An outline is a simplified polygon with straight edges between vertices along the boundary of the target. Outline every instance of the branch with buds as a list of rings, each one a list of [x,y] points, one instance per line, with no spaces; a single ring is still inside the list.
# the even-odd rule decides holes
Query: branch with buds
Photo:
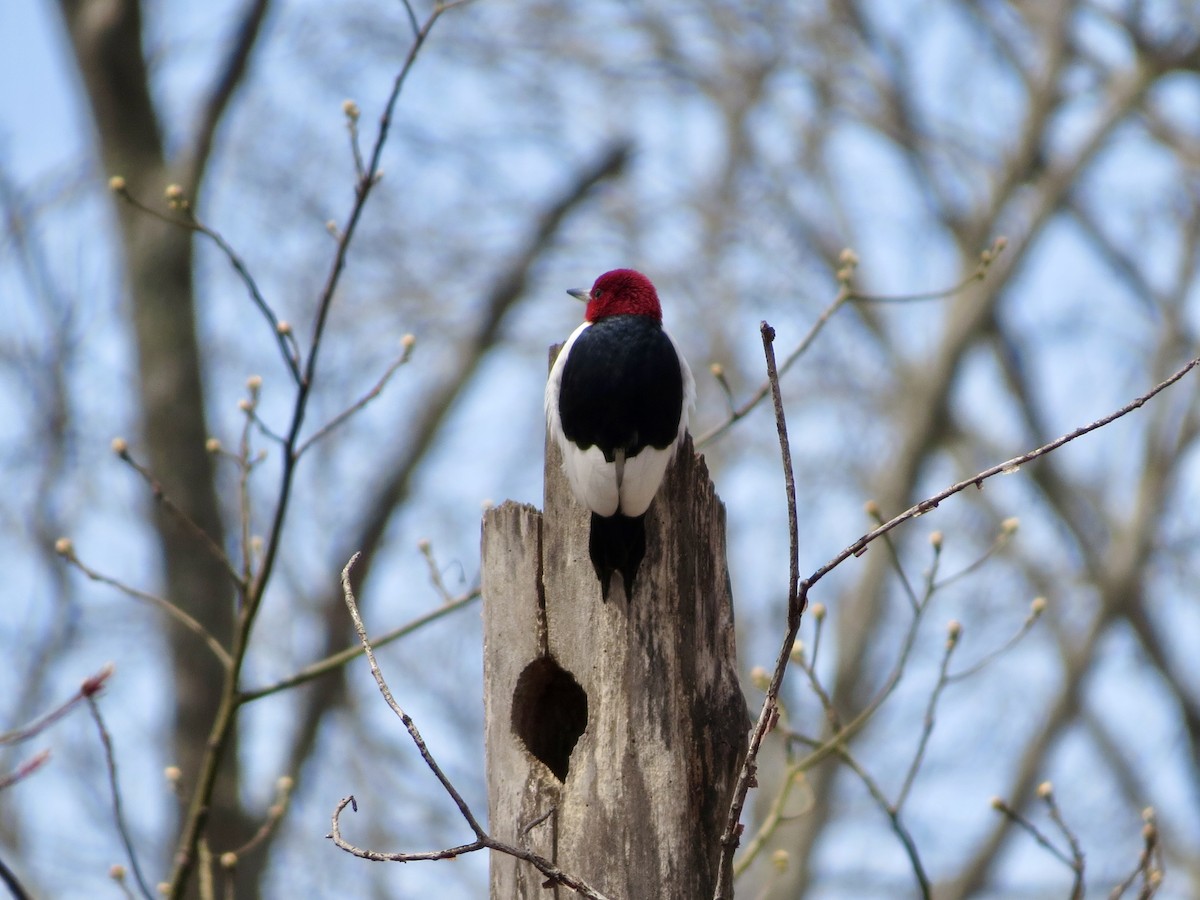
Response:
[[[757,783],[757,760],[764,738],[776,725],[780,717],[779,694],[811,589],[823,578],[848,559],[859,556],[873,543],[903,524],[938,507],[940,503],[972,486],[981,490],[984,482],[1000,474],[1014,474],[1025,464],[1032,462],[1085,435],[1104,427],[1138,409],[1200,366],[1200,357],[1193,358],[1160,383],[1115,411],[1037,448],[980,471],[919,502],[863,535],[802,581],[798,577],[798,536],[795,523],[797,515],[791,456],[774,352],[775,330],[764,321],[761,330],[770,392],[774,401],[776,423],[783,465],[785,491],[788,506],[790,575],[787,605],[787,626],[774,669],[765,683],[765,695],[760,713],[752,731],[747,755],[736,781],[722,837],[715,900],[728,900],[728,894],[719,886],[727,882],[724,876],[731,866],[744,829],[740,821],[747,794]],[[814,750],[813,757],[837,750],[841,742]]]

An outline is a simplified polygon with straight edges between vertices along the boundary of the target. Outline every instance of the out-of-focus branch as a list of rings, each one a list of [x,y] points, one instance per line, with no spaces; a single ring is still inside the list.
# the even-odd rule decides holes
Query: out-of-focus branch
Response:
[[[196,619],[168,600],[132,587],[118,580],[100,573],[82,562],[77,555],[72,542],[66,538],[60,538],[56,544],[56,551],[91,580],[112,587],[132,598],[156,607],[168,616],[202,639],[222,665],[227,669],[232,665],[232,660],[228,652],[212,634]]]
[[[205,170],[211,153],[215,135],[231,99],[248,70],[250,57],[260,33],[270,5],[269,0],[250,0],[245,9],[229,47],[227,56],[204,104],[188,156],[183,165],[181,182],[189,192],[195,192]]]
[[[1139,409],[1147,402],[1182,379],[1200,364],[1200,356],[1192,359],[1163,381],[1117,410],[1043,445],[1011,459],[987,468],[923,500],[864,535],[815,572],[801,585],[805,592],[819,580],[851,556],[859,556],[871,542],[909,520],[920,516],[939,506],[941,502],[971,486],[982,489],[983,482],[997,475],[1015,474],[1024,465],[1034,461],[1081,437],[1105,426]]]
[[[108,664],[84,681],[77,692],[61,704],[26,725],[0,734],[0,745],[19,743],[34,737],[64,717],[78,704],[102,688],[114,671],[113,665]]]
[[[914,302],[941,299],[953,296],[986,277],[987,271],[1006,245],[1006,238],[998,237],[990,248],[981,252],[977,269],[949,288],[909,294],[891,295],[861,293],[851,285],[858,259],[851,250],[844,250],[839,260],[841,267],[838,273],[839,289],[834,299],[822,312],[804,336],[779,367],[780,374],[785,373],[813,344],[826,325],[846,303],[853,302],[874,304]],[[740,404],[733,404],[731,392],[726,384],[721,384],[730,397],[731,407],[726,419],[696,439],[696,447],[700,448],[725,433],[737,422],[746,416],[771,394],[771,384],[765,380],[752,395]]]
[[[14,872],[0,859],[0,881],[2,881],[12,896],[13,900],[32,900],[32,899]]]
[[[51,754],[50,749],[43,749],[21,763],[12,771],[0,776],[0,790],[4,790],[28,777],[49,761]]]
[[[166,196],[170,207],[180,215],[169,215],[132,194],[123,175],[113,175],[109,180],[109,189],[132,207],[169,225],[197,233],[209,239],[226,258],[244,285],[254,305],[266,320],[279,347],[281,355],[294,381],[298,384],[301,378],[299,368],[299,348],[290,324],[278,316],[261,291],[246,262],[221,233],[198,219],[192,202],[177,184],[167,185]]]
[[[117,772],[116,760],[111,737],[102,717],[95,695],[98,688],[83,694],[98,732],[104,752],[105,762],[113,808],[114,821],[134,874],[135,878],[144,900],[154,900],[154,896],[142,872],[128,827],[125,820]]]
[[[241,703],[248,703],[308,682],[330,673],[362,655],[362,646],[354,646],[333,654],[306,667],[294,675],[268,686],[242,692]],[[370,640],[373,646],[379,648],[408,635],[431,623],[476,601],[480,595],[478,587],[405,624]]]
[[[382,393],[388,382],[398,369],[409,362],[416,339],[409,333],[402,338],[402,352],[387,368],[372,388],[351,405],[335,416],[298,446],[295,452],[298,457],[304,454],[311,446],[331,433]]]
[[[1159,828],[1155,812],[1152,808],[1146,808],[1143,812],[1143,847],[1136,865],[1128,877],[1115,887],[1109,895],[1109,900],[1120,900],[1138,878],[1142,877],[1142,887],[1138,893],[1138,900],[1150,900],[1157,892],[1163,881],[1163,867]]]
[[[130,452],[126,441],[119,437],[112,441],[113,452],[142,478],[150,489],[153,498],[173,517],[190,532],[194,539],[225,569],[232,583],[240,592],[244,592],[246,584],[224,550],[205,529],[198,524],[167,492],[163,485],[148,468],[137,461]]]
[[[1017,810],[1000,798],[993,798],[992,807],[1013,824],[1030,835],[1036,842],[1072,871],[1073,879],[1070,900],[1082,900],[1083,894],[1084,859],[1077,840],[1063,820],[1053,799],[1052,789],[1049,782],[1043,782],[1038,788],[1037,794],[1048,806],[1052,820],[1067,837],[1070,848],[1069,854],[1061,849],[1031,821]]]

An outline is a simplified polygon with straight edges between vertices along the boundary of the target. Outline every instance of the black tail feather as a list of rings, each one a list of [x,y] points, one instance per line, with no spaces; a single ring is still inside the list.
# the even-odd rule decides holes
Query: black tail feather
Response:
[[[589,545],[589,553],[602,589],[602,598],[607,602],[612,572],[618,571],[622,574],[626,599],[631,600],[635,578],[645,553],[645,529],[644,516],[629,517],[619,513],[610,517],[603,517],[592,512]]]

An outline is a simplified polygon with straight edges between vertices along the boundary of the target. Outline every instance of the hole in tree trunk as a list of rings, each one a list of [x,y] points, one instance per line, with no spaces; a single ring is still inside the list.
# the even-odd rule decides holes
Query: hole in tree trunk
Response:
[[[529,664],[521,673],[514,693],[512,711],[512,727],[531,754],[548,767],[560,782],[565,781],[569,769],[570,755],[587,724],[588,706],[586,693],[573,676],[549,657],[543,657]]]

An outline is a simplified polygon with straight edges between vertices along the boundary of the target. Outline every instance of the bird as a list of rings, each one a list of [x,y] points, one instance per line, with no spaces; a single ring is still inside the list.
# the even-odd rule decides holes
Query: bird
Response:
[[[695,381],[685,358],[662,324],[662,311],[657,292],[649,278],[634,269],[615,269],[599,276],[590,290],[572,289],[567,293],[586,303],[584,321],[566,339],[551,369],[545,389],[546,426],[561,452],[564,467],[574,498],[591,512],[589,554],[601,587],[602,599],[608,601],[612,573],[620,572],[627,601],[631,601],[635,580],[645,552],[645,515],[663,480],[665,471],[687,431],[689,412],[695,401]]]

